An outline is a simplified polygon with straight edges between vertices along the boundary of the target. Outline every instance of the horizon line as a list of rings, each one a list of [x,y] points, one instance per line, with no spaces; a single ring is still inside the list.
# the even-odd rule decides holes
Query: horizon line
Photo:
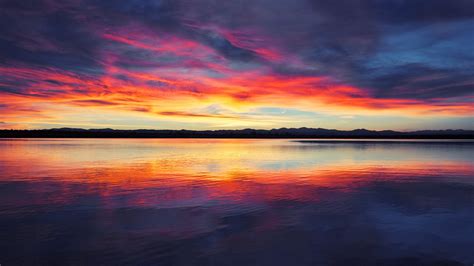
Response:
[[[162,128],[139,128],[129,129],[111,128],[107,127],[103,128],[95,128],[57,127],[55,128],[29,128],[31,129],[10,128],[0,129],[0,131],[29,131],[52,130],[105,130],[128,131],[148,130],[151,131],[194,131],[198,132],[209,131],[238,131],[249,130],[262,131],[281,130],[285,129],[290,130],[301,130],[305,129],[312,130],[321,130],[344,131],[355,131],[359,130],[380,132],[385,131],[391,131],[395,132],[406,133],[424,131],[474,131],[474,129],[458,128],[432,129],[416,129],[406,130],[384,129],[373,129],[363,128],[343,129],[330,128],[318,127],[283,127],[266,129],[264,128],[241,128],[227,129],[223,128],[217,129],[190,129],[182,128],[178,129]]]

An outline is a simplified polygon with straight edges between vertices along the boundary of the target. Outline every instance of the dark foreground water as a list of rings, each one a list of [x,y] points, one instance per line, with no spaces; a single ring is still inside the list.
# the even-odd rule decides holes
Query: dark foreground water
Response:
[[[474,261],[474,143],[456,143],[298,142],[287,140],[222,140],[40,139],[14,140],[0,139],[0,262],[1,266],[18,265],[342,265],[472,265]]]

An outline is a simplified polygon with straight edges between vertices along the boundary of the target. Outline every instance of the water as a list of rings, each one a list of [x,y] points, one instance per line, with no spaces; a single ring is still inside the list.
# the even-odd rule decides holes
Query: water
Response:
[[[289,140],[104,139],[40,139],[14,140],[2,139],[0,146],[0,265],[13,265],[267,265],[473,265],[474,255],[474,143],[360,142],[300,142]]]

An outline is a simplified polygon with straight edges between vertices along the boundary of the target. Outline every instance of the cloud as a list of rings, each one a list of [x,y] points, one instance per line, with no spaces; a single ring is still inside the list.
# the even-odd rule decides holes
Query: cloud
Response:
[[[39,110],[46,115],[48,106],[57,104],[73,108],[102,108],[160,116],[179,117],[232,116],[228,109],[244,111],[269,106],[338,113],[344,109],[370,113],[391,111],[421,114],[440,113],[450,115],[468,115],[473,113],[472,101],[474,96],[474,52],[470,48],[474,40],[471,33],[474,22],[474,2],[466,0],[443,1],[399,0],[379,1],[271,0],[242,1],[138,0],[125,1],[73,0],[66,1],[36,0],[25,2],[2,0],[0,4],[0,23],[7,26],[0,28],[0,99],[18,108]]]
[[[83,106],[111,106],[118,105],[118,103],[116,102],[103,100],[93,99],[87,99],[85,100],[75,100],[71,101],[71,103]]]
[[[167,111],[163,111],[158,113],[160,114],[158,115],[167,116],[174,116],[187,117],[206,118],[225,118],[223,119],[230,118],[237,118],[239,117],[235,116],[226,115],[212,114],[195,113],[185,112]]]

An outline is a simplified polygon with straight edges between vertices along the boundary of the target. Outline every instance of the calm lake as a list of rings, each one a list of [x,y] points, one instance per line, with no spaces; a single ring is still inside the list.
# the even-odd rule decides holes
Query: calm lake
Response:
[[[317,265],[473,265],[474,258],[474,142],[424,142],[408,141],[388,142],[358,141],[302,142],[292,140],[171,139],[0,139],[0,265],[16,265]]]

